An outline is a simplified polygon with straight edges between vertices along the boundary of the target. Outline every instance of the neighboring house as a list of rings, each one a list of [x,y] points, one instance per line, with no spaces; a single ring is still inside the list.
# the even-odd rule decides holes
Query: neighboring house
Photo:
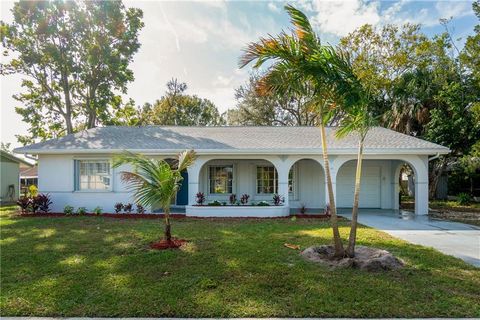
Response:
[[[15,156],[5,151],[1,150],[0,151],[0,203],[12,203],[16,201],[21,193],[20,192],[19,181],[20,183],[20,167],[25,168],[30,168],[33,166],[26,161]]]
[[[38,155],[39,190],[52,195],[54,211],[61,211],[65,205],[84,206],[90,209],[100,205],[106,211],[112,211],[116,202],[129,202],[133,200],[120,178],[120,172],[129,166],[112,169],[112,157],[126,150],[143,154],[150,157],[170,158],[186,149],[194,149],[198,155],[197,160],[184,175],[185,179],[182,188],[178,193],[175,205],[185,207],[187,215],[208,216],[283,216],[305,204],[309,212],[322,211],[328,201],[319,129],[315,127],[162,127],[158,126],[130,127],[114,126],[96,128],[16,149],[15,152]],[[365,155],[360,198],[360,208],[398,209],[400,167],[406,162],[411,166],[415,175],[415,212],[422,215],[428,213],[428,166],[429,156],[449,153],[448,148],[383,128],[377,127],[371,130],[366,139],[364,151]],[[358,140],[354,134],[342,139],[335,138],[335,128],[327,128],[327,140],[333,186],[338,207],[351,207],[353,200],[355,165]],[[228,203],[229,194],[235,193],[239,199],[242,194],[250,194],[250,202],[271,201],[274,192],[285,197],[285,205],[276,207],[223,207],[195,206],[197,192],[204,192],[208,202],[215,200]]]
[[[38,168],[35,164],[35,166],[27,167],[20,167],[20,186],[21,194],[28,192],[30,186],[32,186],[32,185],[36,187],[38,186]]]

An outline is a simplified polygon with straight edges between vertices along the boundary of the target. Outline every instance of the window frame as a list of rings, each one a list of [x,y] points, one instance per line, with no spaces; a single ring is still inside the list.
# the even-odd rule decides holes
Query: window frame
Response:
[[[290,178],[289,176],[288,186],[289,191],[288,193],[289,199],[293,200],[297,200],[298,198],[298,192],[297,194],[298,186],[298,168],[297,163],[294,163],[290,169],[289,174],[290,176],[290,172],[292,172],[292,190],[290,193]]]
[[[74,158],[74,192],[92,192],[96,193],[109,192],[113,192],[114,175],[112,161],[110,158]],[[108,163],[110,184],[109,184],[108,188],[104,189],[90,189],[92,188],[85,189],[81,189],[80,172],[80,161],[95,162],[104,162]]]
[[[207,188],[207,193],[208,195],[217,196],[228,196],[235,193],[235,168],[235,164],[231,163],[220,163],[218,164],[211,164],[207,166],[206,174],[207,178],[206,180]],[[221,193],[211,192],[211,181],[213,181],[210,176],[211,168],[215,168],[219,168],[230,167],[231,169],[232,175],[231,182],[232,180],[231,187],[231,192],[229,192]]]
[[[278,192],[279,179],[278,178],[278,172],[275,166],[273,165],[266,164],[262,165],[257,164],[255,167],[255,195],[257,196],[261,196],[277,194]],[[258,186],[259,188],[258,169],[261,168],[267,168],[265,167],[270,167],[274,169],[274,173],[273,186],[274,192],[272,193],[267,193],[263,192],[259,193]]]

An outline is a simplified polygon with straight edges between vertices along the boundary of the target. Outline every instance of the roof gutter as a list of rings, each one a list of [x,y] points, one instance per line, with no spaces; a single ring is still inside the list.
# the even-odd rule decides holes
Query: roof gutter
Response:
[[[311,155],[322,155],[321,149],[239,149],[235,150],[223,149],[193,149],[200,155],[237,155],[241,154],[271,155],[296,155],[300,154]],[[448,149],[443,150],[433,149],[400,149],[394,148],[384,149],[372,149],[366,148],[363,154],[370,155],[399,154],[425,155],[436,154],[438,155],[450,153]],[[36,149],[32,149],[27,152],[34,155],[46,154],[103,154],[122,153],[126,149],[52,149],[48,150]],[[176,154],[183,151],[183,149],[127,149],[128,151],[148,155],[167,155]],[[335,155],[349,155],[356,154],[358,150],[351,148],[346,149],[330,149],[328,154]],[[14,150],[14,152],[21,153],[25,153],[26,150]]]
[[[36,157],[28,155],[30,154],[24,153],[23,155],[24,157],[29,159],[31,160],[38,161],[38,156]]]

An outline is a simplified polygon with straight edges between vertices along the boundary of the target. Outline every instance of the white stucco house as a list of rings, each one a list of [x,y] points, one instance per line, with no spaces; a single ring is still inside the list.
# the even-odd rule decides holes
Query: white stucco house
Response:
[[[120,172],[129,168],[112,168],[112,157],[126,150],[154,157],[169,158],[186,149],[194,149],[198,155],[196,162],[184,175],[185,181],[173,205],[185,209],[186,215],[197,216],[284,216],[304,205],[311,212],[322,210],[328,202],[319,129],[315,127],[169,127],[155,126],[133,127],[112,126],[96,128],[16,149],[16,153],[28,154],[38,156],[39,191],[51,194],[54,211],[62,211],[65,205],[82,206],[91,210],[99,205],[106,212],[112,212],[116,202],[132,202],[131,196],[120,179]],[[370,131],[366,139],[364,163],[360,200],[360,208],[399,209],[399,183],[400,167],[407,162],[413,170],[415,177],[415,214],[424,214],[428,213],[428,159],[450,152],[448,148],[377,126]],[[335,135],[335,128],[327,128],[327,138],[330,165],[337,207],[352,207],[357,146],[358,141],[355,134],[339,140]],[[272,200],[272,195],[276,193],[286,198],[282,206],[196,206],[196,196],[197,192],[203,192],[208,202],[216,200],[226,203],[233,192],[239,199],[242,194],[250,195],[249,204]]]

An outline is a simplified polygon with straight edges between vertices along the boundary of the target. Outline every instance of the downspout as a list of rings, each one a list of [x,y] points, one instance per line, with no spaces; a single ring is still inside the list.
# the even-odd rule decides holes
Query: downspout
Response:
[[[440,153],[435,154],[437,155],[428,158],[429,163],[432,159],[433,160],[438,159],[440,155]]]

